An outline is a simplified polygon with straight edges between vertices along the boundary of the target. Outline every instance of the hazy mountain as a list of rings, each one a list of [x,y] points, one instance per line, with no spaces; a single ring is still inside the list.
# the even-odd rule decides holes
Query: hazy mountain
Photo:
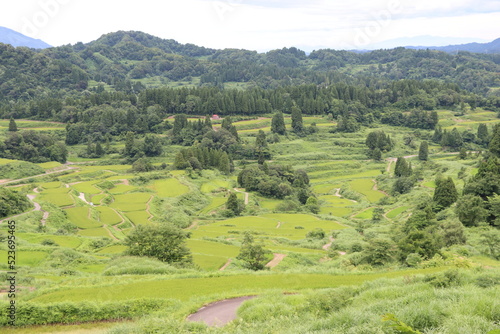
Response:
[[[437,50],[451,53],[461,51],[466,51],[476,53],[486,53],[491,54],[496,53],[500,53],[500,38],[490,42],[484,40],[465,38],[453,38],[429,36],[418,36],[416,37],[394,39],[372,44],[365,46],[363,51],[385,49],[390,49],[398,47],[404,47],[408,49],[426,49]]]
[[[411,46],[407,46],[407,48],[418,49],[431,49],[451,53],[461,51],[466,51],[476,53],[488,53],[486,54],[500,53],[500,38],[488,43],[471,43],[454,45],[442,46],[437,46],[425,47],[419,46],[415,47]]]
[[[0,43],[9,44],[15,47],[22,46],[37,49],[42,49],[51,47],[52,46],[38,39],[34,39],[24,35],[20,33],[5,27],[0,27]]]

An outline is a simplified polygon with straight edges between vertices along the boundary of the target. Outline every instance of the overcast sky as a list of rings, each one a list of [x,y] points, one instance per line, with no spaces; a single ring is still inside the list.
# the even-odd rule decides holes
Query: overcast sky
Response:
[[[163,38],[171,38],[183,43],[190,43],[213,48],[242,48],[261,51],[285,47],[296,46],[307,51],[320,48],[351,49],[360,48],[397,38],[404,45],[407,37],[426,36],[446,37],[450,42],[489,41],[500,37],[500,0],[276,0],[224,0],[220,1],[200,0],[137,0],[2,0],[0,16],[0,25],[44,41],[54,46],[79,42],[89,42],[98,38],[103,34],[120,30],[138,30]],[[448,44],[437,39],[428,39],[433,45]]]

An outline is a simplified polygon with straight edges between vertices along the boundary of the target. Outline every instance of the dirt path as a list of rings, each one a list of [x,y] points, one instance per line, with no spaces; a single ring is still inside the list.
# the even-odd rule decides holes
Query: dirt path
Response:
[[[150,202],[153,200],[154,196],[151,196],[149,200],[146,204],[146,211],[149,215],[148,221],[152,221],[151,220],[154,216],[151,214],[150,209]]]
[[[45,174],[40,174],[24,178],[12,180],[0,180],[0,185],[4,185],[16,182],[29,180],[30,179],[53,174],[63,172],[69,170],[73,170],[77,168],[75,167],[67,166],[63,166],[65,167],[63,168],[49,172],[43,173]]]
[[[223,271],[231,264],[232,260],[231,259],[227,259],[229,260],[218,270]]]
[[[256,296],[247,296],[245,297],[241,297],[229,299],[224,300],[209,304],[201,308],[195,313],[187,317],[187,321],[198,322],[203,322],[210,326],[214,326],[221,327],[233,320],[235,320],[237,317],[236,311],[244,301],[254,298]]]
[[[335,196],[340,198],[344,198],[352,202],[357,203],[357,201],[350,199],[348,199],[344,197],[340,194],[341,189],[339,188],[335,188],[336,192],[334,195]]]
[[[323,250],[328,250],[331,246],[332,244],[335,240],[331,235],[329,238],[330,242],[322,246]]]
[[[280,222],[279,221],[276,227],[277,229],[280,228],[282,223]]]
[[[269,268],[273,268],[277,266],[287,255],[285,254],[274,253],[274,258],[268,263],[265,266]]]
[[[104,224],[103,227],[108,233],[109,236],[113,239],[117,241],[118,241],[120,240],[116,237],[114,235],[110,230],[108,226],[109,225]]]
[[[374,186],[373,186],[372,190],[380,192],[385,195],[387,196],[391,196],[388,193],[382,190],[379,190],[377,184],[376,180],[375,179],[371,180],[374,182]]]
[[[90,205],[90,203],[86,200],[85,195],[84,193],[79,193],[79,194],[78,198],[85,202],[86,204]]]
[[[0,220],[0,223],[7,220],[11,220],[22,215],[32,212],[37,211],[43,212],[43,216],[40,222],[44,227],[49,216],[49,212],[43,210],[42,211],[40,203],[34,202],[36,195],[26,195],[32,204],[33,202],[34,207],[32,210],[25,212],[12,216]],[[35,187],[34,192],[39,193],[38,189],[36,188]]]
[[[245,198],[244,201],[245,205],[248,205],[249,201],[249,193],[241,190],[242,189],[234,188],[235,191],[241,193],[245,194]]]

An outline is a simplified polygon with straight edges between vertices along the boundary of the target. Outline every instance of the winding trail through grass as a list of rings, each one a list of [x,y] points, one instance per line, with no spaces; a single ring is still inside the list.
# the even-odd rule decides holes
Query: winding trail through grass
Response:
[[[49,175],[62,172],[69,170],[73,170],[77,168],[75,167],[65,165],[63,168],[48,172],[41,174],[35,175],[28,177],[19,179],[11,180],[0,180],[0,185],[5,185],[16,182],[25,181],[35,178]]]
[[[43,214],[42,218],[40,222],[44,227],[46,224],[46,220],[47,220],[49,216],[49,212],[46,211],[42,209],[40,204],[34,201],[36,197],[36,195],[32,195],[28,194],[27,197],[34,206],[34,208],[29,211],[14,215],[0,220],[0,223],[6,221],[6,220],[10,220],[28,213],[36,211],[39,211],[43,213]],[[37,187],[33,191],[38,194],[40,193]]]
[[[377,191],[385,195],[386,196],[391,196],[388,193],[382,190],[379,190],[378,187],[377,182],[374,178],[372,181],[374,182],[374,186],[373,186],[372,190]]]
[[[331,235],[329,238],[329,243],[326,244],[322,246],[323,251],[324,250],[328,250],[332,245],[335,240]]]
[[[277,266],[277,265],[288,255],[284,254],[275,253],[273,259],[265,265],[265,266],[269,268],[273,268]]]
[[[223,271],[231,264],[232,260],[231,259],[227,259],[229,260],[219,269],[219,271]]]
[[[235,188],[233,189],[237,192],[242,193],[246,196],[245,197],[244,201],[245,205],[248,205],[249,201],[249,193],[237,188]]]

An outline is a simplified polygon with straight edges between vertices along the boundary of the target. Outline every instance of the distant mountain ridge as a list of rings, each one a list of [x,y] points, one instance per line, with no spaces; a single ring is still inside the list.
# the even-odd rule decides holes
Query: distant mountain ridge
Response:
[[[52,46],[38,39],[31,38],[13,30],[5,27],[0,27],[0,43],[9,44],[15,47],[22,46],[35,49],[42,49],[49,48]]]
[[[500,38],[498,38],[493,41],[488,43],[470,43],[454,45],[442,46],[405,46],[405,48],[414,49],[428,49],[441,51],[449,53],[452,53],[460,51],[465,51],[475,53],[484,53],[489,54],[500,53]]]

